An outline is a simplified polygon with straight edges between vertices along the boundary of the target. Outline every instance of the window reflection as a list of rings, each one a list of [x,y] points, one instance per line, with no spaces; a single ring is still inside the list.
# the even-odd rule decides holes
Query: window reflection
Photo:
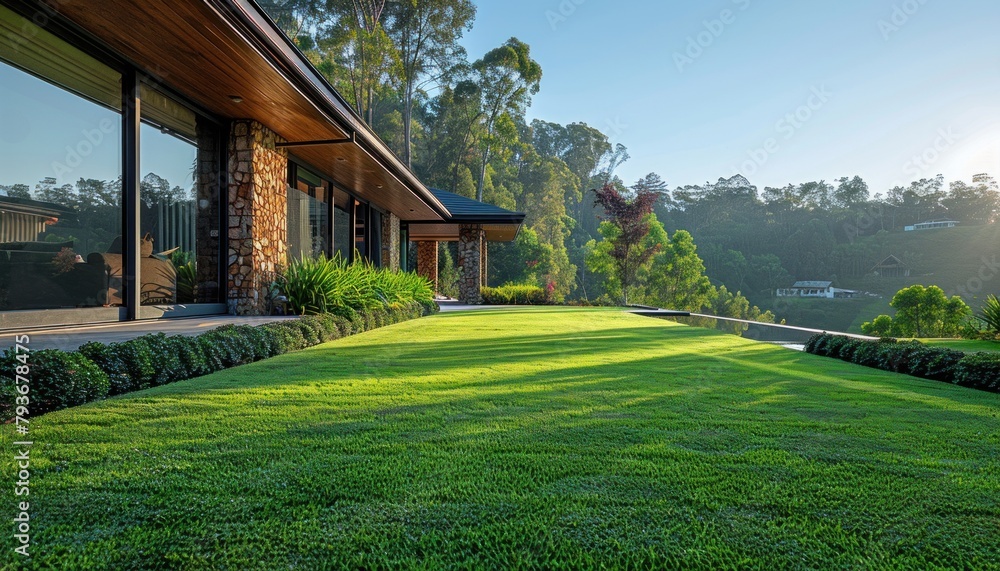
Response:
[[[122,292],[114,290],[106,266],[93,254],[105,252],[121,233],[121,75],[86,55],[0,6],[0,137],[0,153],[4,158],[0,172],[0,310],[55,309],[111,305],[111,297]],[[32,37],[23,37],[24,30],[33,30]]]
[[[288,255],[290,259],[298,259],[304,256],[314,257],[323,254],[330,255],[330,219],[329,204],[332,187],[330,183],[314,173],[300,166],[290,163],[290,174],[293,179],[293,185],[288,189],[287,206]]]
[[[140,136],[140,165],[144,175],[140,183],[140,300],[145,305],[219,302],[220,290],[218,282],[219,239],[218,222],[218,134],[215,126],[157,89],[144,85],[141,90],[142,126]]]

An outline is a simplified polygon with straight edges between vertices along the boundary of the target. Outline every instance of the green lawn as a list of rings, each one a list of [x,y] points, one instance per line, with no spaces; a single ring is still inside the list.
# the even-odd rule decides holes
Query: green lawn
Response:
[[[265,362],[41,417],[32,422],[33,568],[323,569],[488,568],[899,568],[1000,568],[1000,396],[894,375],[717,333],[607,310],[542,308],[440,315],[393,326]],[[11,426],[4,426],[2,495],[4,519],[13,514]],[[1,561],[6,568],[22,568],[7,532]]]

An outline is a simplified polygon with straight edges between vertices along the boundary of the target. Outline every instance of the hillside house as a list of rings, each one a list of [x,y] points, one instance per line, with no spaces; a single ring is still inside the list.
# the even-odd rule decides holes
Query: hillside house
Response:
[[[832,281],[797,281],[791,288],[777,289],[777,297],[823,298],[833,299],[835,296],[835,289]]]
[[[871,273],[884,278],[893,278],[910,277],[911,273],[910,268],[894,255],[890,255],[877,265],[871,269]]]
[[[950,220],[946,220],[942,221],[929,221],[905,227],[905,231],[909,232],[914,231],[928,230],[948,228],[953,228],[958,226],[961,222]]]

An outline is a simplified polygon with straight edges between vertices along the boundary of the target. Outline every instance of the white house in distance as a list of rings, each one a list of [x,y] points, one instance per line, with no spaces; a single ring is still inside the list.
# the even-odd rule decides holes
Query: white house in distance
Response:
[[[798,281],[790,288],[777,289],[777,297],[819,298],[822,299],[849,299],[859,297],[859,292],[852,290],[838,289],[833,287],[833,282],[829,281]]]
[[[948,228],[953,228],[959,225],[960,222],[952,220],[943,220],[941,221],[930,221],[913,225],[914,226],[906,226],[904,230],[908,232],[915,231]]]

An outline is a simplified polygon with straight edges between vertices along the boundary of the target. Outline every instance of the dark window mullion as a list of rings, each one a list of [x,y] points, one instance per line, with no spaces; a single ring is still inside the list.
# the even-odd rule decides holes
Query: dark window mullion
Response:
[[[123,147],[122,194],[123,227],[122,240],[122,254],[123,302],[126,307],[127,320],[134,320],[138,318],[141,299],[140,292],[140,254],[138,246],[140,223],[140,172],[139,156],[140,134],[140,79],[135,70],[127,70],[122,76],[123,96]]]

